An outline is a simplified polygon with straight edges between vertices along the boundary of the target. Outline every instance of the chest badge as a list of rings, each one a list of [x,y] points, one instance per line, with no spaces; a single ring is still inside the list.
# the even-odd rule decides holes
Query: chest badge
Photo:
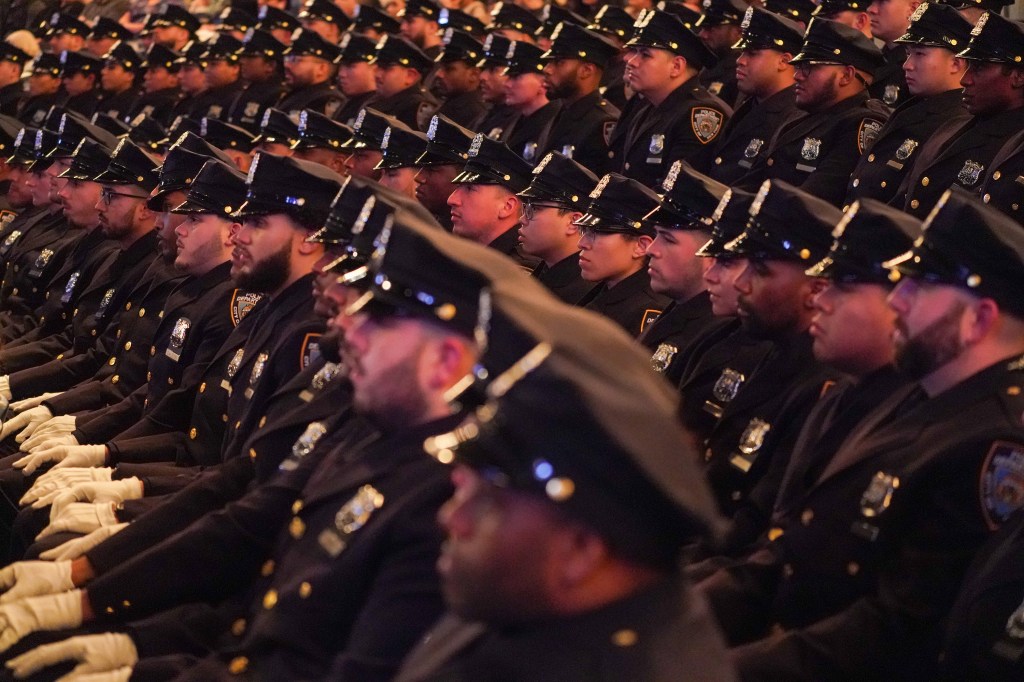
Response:
[[[893,106],[899,98],[900,90],[898,85],[890,84],[885,86],[882,98],[886,105]]]
[[[264,371],[267,362],[270,355],[266,352],[261,352],[257,357],[252,368],[249,379],[249,385],[245,391],[245,398],[250,399],[254,392],[254,388],[259,381]]]
[[[744,151],[744,157],[748,159],[753,159],[759,154],[764,144],[764,140],[759,138],[752,138],[748,144]]]
[[[664,151],[665,145],[665,134],[652,134],[649,145],[649,153],[653,155],[659,155]]]
[[[286,471],[294,470],[300,461],[313,451],[320,439],[326,434],[327,430],[323,423],[319,422],[310,422],[299,437],[293,444],[289,457],[282,461],[279,466],[279,470]]]
[[[770,422],[757,418],[752,418],[739,438],[738,452],[734,453],[730,459],[730,463],[736,468],[745,473],[751,469],[758,456],[758,452],[763,445],[765,439],[772,428]]]
[[[657,373],[665,373],[671,365],[678,352],[678,348],[673,344],[662,343],[657,347],[650,360],[651,366]]]
[[[919,142],[913,139],[907,138],[896,151],[896,158],[900,161],[906,161],[913,153],[919,145]]]
[[[80,272],[76,271],[70,275],[65,287],[64,293],[61,298],[61,302],[65,304],[70,303],[72,298],[80,276]]]
[[[333,528],[327,528],[319,535],[318,539],[321,546],[330,556],[336,557],[347,547],[350,536],[364,526],[369,520],[375,511],[384,504],[384,496],[371,485],[367,484],[361,487],[352,498],[339,509],[335,516]]]
[[[972,160],[966,160],[957,177],[959,183],[963,186],[967,187],[972,186],[977,183],[984,168],[982,164]]]
[[[817,138],[805,138],[801,150],[801,156],[804,160],[813,161],[817,159],[820,153],[821,145],[821,140]]]

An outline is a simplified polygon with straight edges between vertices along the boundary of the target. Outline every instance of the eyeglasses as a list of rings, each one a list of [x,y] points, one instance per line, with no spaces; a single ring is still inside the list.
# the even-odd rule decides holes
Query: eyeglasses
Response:
[[[139,195],[117,192],[105,187],[101,187],[101,200],[105,203],[109,204],[112,203],[114,197],[122,197],[142,199],[147,199],[148,195]]]
[[[565,207],[555,204],[547,204],[527,202],[523,204],[522,211],[523,218],[527,221],[532,221],[535,217],[538,209],[547,208],[562,209]]]

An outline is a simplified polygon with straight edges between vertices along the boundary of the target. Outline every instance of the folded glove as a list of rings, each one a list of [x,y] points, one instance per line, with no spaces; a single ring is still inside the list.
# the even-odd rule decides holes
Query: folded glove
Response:
[[[78,663],[69,674],[74,675],[89,673],[106,672],[134,666],[138,659],[138,655],[135,645],[128,635],[120,633],[104,633],[92,635],[77,636],[58,642],[40,646],[8,661],[5,666],[12,670],[16,679],[23,679],[45,668],[62,662],[71,661]]]
[[[5,651],[28,634],[40,631],[52,631],[77,627],[82,624],[82,612],[81,608],[82,590],[73,590],[59,594],[31,597],[0,606],[0,652]]]
[[[40,395],[20,400],[10,403],[9,407],[12,413],[19,413],[36,406],[47,400],[60,394],[62,392],[47,392]]]
[[[27,476],[32,474],[43,464],[51,462],[57,463],[61,469],[72,467],[100,467],[106,461],[106,445],[97,445],[58,444],[53,447],[36,450],[14,462],[12,466],[17,469],[22,469],[22,473]]]
[[[131,499],[141,499],[144,493],[142,480],[134,477],[107,482],[94,482],[77,484],[57,496],[51,504],[51,522],[59,518],[62,511],[72,504],[80,502],[90,502],[97,503],[108,502],[118,504]]]
[[[114,504],[107,502],[105,503],[73,503],[64,508],[57,518],[51,518],[51,523],[36,536],[36,540],[40,540],[51,535],[61,532],[88,533],[101,527],[115,525],[119,523],[115,513]]]
[[[132,676],[133,671],[133,667],[126,666],[111,671],[87,673],[69,673],[57,679],[55,682],[129,682]]]
[[[71,576],[71,560],[54,562],[40,561],[21,561],[13,563],[0,570],[0,590],[5,590],[0,597],[0,603],[8,603],[27,597],[60,593],[75,588]]]
[[[111,526],[104,526],[93,531],[83,537],[75,538],[40,554],[40,559],[51,561],[73,560],[78,558],[128,526],[128,523],[121,523]]]
[[[22,506],[33,503],[47,493],[56,491],[61,492],[74,484],[95,481],[108,481],[112,480],[113,469],[105,467],[84,467],[80,468],[71,468],[53,469],[40,476],[19,502]]]
[[[48,437],[70,434],[76,430],[76,418],[72,415],[59,415],[49,419],[36,427],[31,436],[21,443],[20,449],[25,452],[32,451],[33,447],[46,441]]]
[[[21,443],[31,435],[32,430],[39,424],[49,419],[53,416],[47,407],[40,405],[17,414],[4,422],[3,426],[0,430],[0,440],[5,439],[17,432],[16,442]]]
[[[0,378],[0,397],[3,397],[6,401],[10,401],[13,396],[10,390],[9,377],[8,375],[2,375]]]

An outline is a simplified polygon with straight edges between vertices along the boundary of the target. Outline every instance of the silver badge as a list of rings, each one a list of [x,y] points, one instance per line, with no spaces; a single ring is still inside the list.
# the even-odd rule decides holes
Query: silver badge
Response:
[[[862,515],[869,518],[875,518],[881,515],[891,504],[893,494],[900,484],[900,479],[896,476],[880,471],[875,474],[868,487],[862,495],[860,503]]]
[[[901,161],[907,160],[913,153],[919,145],[919,142],[913,139],[907,138],[896,151],[896,158]]]
[[[649,145],[649,154],[656,155],[660,154],[664,151],[665,139],[665,134],[652,134]]]
[[[524,146],[522,157],[527,161],[531,163],[536,156],[538,147],[537,142],[527,142]]]
[[[894,84],[890,84],[885,86],[882,99],[884,103],[890,106],[894,105],[897,101],[899,97],[899,86]]]
[[[973,160],[966,160],[957,177],[959,183],[964,186],[971,186],[977,183],[985,166]]]
[[[115,288],[109,288],[104,294],[98,307],[96,315],[101,317],[109,305],[115,292]]]
[[[290,455],[279,464],[279,470],[286,471],[294,470],[298,466],[299,462],[313,450],[320,439],[326,434],[327,430],[323,423],[319,422],[310,422],[299,437],[293,444]]]
[[[179,318],[175,323],[170,336],[170,343],[171,347],[178,349],[182,348],[191,325],[190,321],[186,318]]]
[[[315,374],[311,381],[311,387],[315,390],[321,390],[338,376],[341,368],[339,364],[328,362],[319,370]]]
[[[741,436],[738,448],[744,454],[749,455],[760,449],[766,436],[771,429],[771,424],[758,418],[751,419]]]
[[[54,254],[53,250],[45,248],[39,254],[35,262],[34,267],[36,269],[41,269],[46,267]]]
[[[257,357],[252,368],[249,380],[249,385],[254,386],[260,379],[265,368],[266,363],[269,358],[269,354],[265,352],[261,352]]]
[[[80,277],[80,272],[76,271],[70,275],[65,287],[64,293],[61,298],[61,302],[65,304],[70,302],[74,292],[75,288]]]
[[[337,556],[348,546],[348,536],[356,532],[366,524],[374,512],[384,504],[384,496],[372,486],[368,484],[361,487],[352,498],[339,509],[335,516],[334,528],[328,528],[321,532],[318,538],[321,547],[333,557]]]
[[[665,373],[670,366],[678,352],[678,347],[665,343],[661,343],[657,348],[651,357],[650,361],[652,369],[659,373]]]
[[[477,134],[474,138],[472,142],[468,153],[470,157],[475,157],[479,154],[482,143],[484,137],[483,134]]]
[[[748,144],[744,151],[744,158],[751,159],[758,155],[764,144],[764,140],[759,138],[752,138]]]
[[[816,160],[819,155],[822,141],[817,138],[804,138],[803,145],[801,151],[801,155],[803,159],[810,161]]]
[[[234,377],[238,370],[243,360],[245,351],[244,348],[238,348],[228,365],[227,370],[227,375],[229,379]]]
[[[8,249],[19,239],[22,234],[22,232],[18,230],[14,230],[8,235],[3,244],[4,250]]]
[[[745,380],[745,375],[733,369],[727,368],[722,371],[720,376],[714,385],[712,392],[714,397],[719,401],[723,403],[731,402],[736,396]]]

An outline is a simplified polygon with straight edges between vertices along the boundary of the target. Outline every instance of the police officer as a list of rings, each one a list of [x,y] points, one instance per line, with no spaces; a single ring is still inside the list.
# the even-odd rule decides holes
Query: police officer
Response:
[[[741,38],[732,48],[739,51],[736,60],[736,85],[744,99],[726,125],[720,137],[715,143],[713,160],[706,170],[709,176],[725,184],[735,183],[752,167],[753,161],[780,128],[805,114],[796,105],[794,73],[788,61],[798,52],[803,43],[803,32],[795,22],[757,7],[750,7],[745,12],[741,26]]]
[[[28,54],[4,40],[0,47],[0,113],[9,116],[14,116],[18,113],[19,104],[24,94],[21,77],[24,66],[30,59]]]
[[[394,123],[400,122],[397,118],[382,113],[372,108],[365,108],[359,112],[352,130],[352,135],[334,150],[338,155],[348,155],[344,160],[344,167],[348,174],[355,175],[372,180],[379,180],[381,173],[377,167],[382,157],[381,148],[385,130]]]
[[[260,7],[258,14],[258,22],[255,28],[267,32],[276,40],[287,46],[291,45],[293,32],[302,26],[297,17],[277,7],[268,4]]]
[[[887,202],[895,197],[902,181],[916,159],[915,153],[941,125],[953,120],[964,122],[968,116],[962,102],[960,82],[965,64],[956,54],[969,41],[971,27],[951,6],[935,3],[922,3],[915,11],[906,34],[894,41],[907,46],[907,86],[910,97],[904,99],[880,131],[874,144],[860,159],[852,175],[847,191],[846,203],[858,198],[868,197]]]
[[[386,12],[372,5],[357,4],[352,15],[353,25],[350,32],[356,32],[365,34],[375,43],[386,34],[396,35],[400,33],[401,27],[400,21]]]
[[[423,87],[424,79],[433,67],[433,62],[427,55],[408,39],[398,36],[386,35],[376,44],[376,61],[377,69],[376,80],[379,97],[373,104],[379,111],[396,117],[411,128],[424,129],[429,125],[430,118],[437,106],[437,100]]]
[[[269,108],[265,113],[260,128],[260,132],[253,141],[254,151],[264,151],[279,156],[289,156],[292,152],[292,146],[299,138],[298,125],[286,114],[277,109]]]
[[[520,245],[524,253],[541,259],[541,263],[531,273],[563,302],[575,305],[590,295],[597,285],[583,279],[580,269],[579,228],[575,223],[587,209],[590,194],[598,184],[598,177],[578,162],[557,152],[550,152],[533,170],[530,185],[518,194],[523,200],[523,223],[519,230]]]
[[[490,110],[478,124],[479,130],[492,139],[500,139],[506,129],[511,127],[519,114],[505,103],[505,84],[508,78],[504,71],[506,67],[506,55],[511,41],[494,33],[489,33],[483,44],[484,53],[477,65],[481,72],[481,94]]]
[[[255,136],[242,127],[226,123],[218,119],[205,117],[200,120],[199,136],[223,152],[234,166],[244,172],[248,171],[250,165]]]
[[[533,43],[535,32],[543,26],[540,18],[523,7],[509,2],[498,2],[491,9],[491,22],[487,27],[488,32],[497,34],[511,41],[523,41]]]
[[[867,89],[872,72],[883,64],[880,50],[861,33],[847,26],[826,19],[814,18],[809,25],[801,51],[789,62],[796,66],[796,105],[809,114],[779,129],[774,138],[754,160],[750,171],[738,183],[752,190],[764,178],[778,178],[838,205],[842,202],[850,175],[859,157],[870,147],[888,116],[888,110],[868,99]]]
[[[872,96],[883,101],[888,107],[896,107],[907,99],[907,86],[902,66],[907,56],[906,49],[895,40],[906,33],[912,14],[918,3],[913,0],[882,1],[874,0],[867,7],[871,25],[871,36],[883,43],[882,50],[886,63],[874,73],[875,77],[869,90]]]
[[[518,118],[502,132],[501,141],[531,164],[537,163],[541,157],[542,146],[547,138],[563,102],[549,100],[545,86],[544,70],[546,66],[542,50],[531,43],[513,40],[508,49],[505,73],[508,80],[505,85],[505,104],[518,113]]]
[[[341,107],[344,98],[333,85],[340,53],[337,45],[327,42],[316,33],[307,29],[299,29],[285,53],[285,74],[289,90],[275,107],[295,117],[304,109],[333,117]]]
[[[396,120],[385,130],[381,143],[381,158],[376,167],[381,173],[380,184],[411,199],[415,199],[416,186],[415,177],[418,171],[417,160],[425,151],[428,142],[426,134],[409,128]]]
[[[621,50],[626,41],[630,39],[633,33],[633,19],[623,8],[610,5],[603,5],[594,16],[592,22],[585,27],[589,30],[596,31],[607,38],[619,48],[619,54],[610,61],[602,76],[601,84],[603,96],[620,110],[624,109],[627,99],[623,79],[625,68],[625,53]]]
[[[401,16],[401,36],[410,41],[430,59],[434,60],[441,52],[443,47],[438,24],[439,5],[431,0],[412,0],[407,2]]]
[[[473,132],[442,116],[434,115],[428,128],[426,149],[416,161],[419,170],[415,178],[416,184],[416,198],[446,230],[451,231],[451,213],[447,200],[455,188],[452,181],[460,172],[468,157],[468,152],[475,136]]]
[[[52,53],[58,55],[63,51],[80,51],[84,46],[86,36],[89,32],[89,26],[72,13],[55,12],[50,17],[44,36]]]
[[[298,16],[304,27],[317,33],[329,43],[338,44],[344,31],[352,25],[352,20],[343,12],[341,8],[328,0],[308,0],[303,6]]]
[[[187,45],[194,37],[201,24],[200,20],[194,15],[179,5],[169,5],[156,15],[152,24],[152,35],[154,44],[176,51],[183,51]]]
[[[342,124],[316,112],[304,111],[300,114],[296,140],[292,143],[292,152],[295,157],[303,160],[320,164],[342,176],[346,173],[346,163],[351,150],[348,146],[353,140],[353,130]]]
[[[200,57],[207,88],[194,102],[189,115],[193,118],[200,119],[205,117],[226,120],[232,106],[242,91],[242,86],[238,53],[242,48],[242,43],[229,35],[221,34],[204,44],[204,49]]]
[[[347,31],[342,37],[340,44],[340,58],[338,70],[338,87],[347,100],[335,115],[336,119],[351,127],[361,109],[373,105],[377,97],[376,72],[376,42],[365,35]]]
[[[37,128],[42,126],[51,107],[62,105],[67,95],[61,88],[60,73],[61,67],[58,55],[44,53],[33,59],[31,73],[28,79],[27,95],[20,103],[17,116],[26,126]]]
[[[173,118],[174,107],[182,96],[179,84],[179,75],[183,61],[183,55],[158,44],[154,44],[149,50],[142,66],[144,70],[143,83],[143,94],[137,98],[131,110],[126,114],[126,120],[132,120],[141,114],[152,117],[165,126],[169,124]]]
[[[563,23],[555,28],[549,49],[541,56],[547,61],[544,71],[545,85],[549,99],[561,101],[562,105],[552,124],[542,151],[555,151],[574,159],[596,174],[603,174],[608,164],[608,144],[619,113],[618,109],[601,96],[600,87],[604,71],[619,54],[619,48],[597,33],[571,23]]]
[[[1017,182],[1018,178],[1024,177],[1024,130],[1012,136],[994,157],[978,192],[984,202],[1019,220],[1023,217],[1022,208],[1024,204],[1024,184]]]
[[[969,190],[977,189],[990,162],[1009,136],[1021,130],[1021,109],[1024,105],[1024,87],[1020,87],[1024,72],[1017,58],[1024,58],[1024,26],[995,14],[989,13],[982,16],[972,30],[969,45],[957,56],[970,62],[962,79],[964,103],[971,119],[949,121],[939,128],[922,147],[893,202],[898,205],[902,202],[904,210],[920,217],[926,216],[945,189],[954,184]]]
[[[734,47],[741,37],[741,24],[748,6],[741,0],[704,0],[702,14],[693,26],[694,31],[717,58],[716,64],[703,68],[699,77],[700,83],[712,94],[734,107],[738,104],[737,98],[739,94],[736,83],[736,54]]]
[[[118,41],[104,56],[104,62],[100,72],[101,100],[96,110],[118,120],[124,120],[132,109],[140,93],[136,80],[143,66],[143,60],[131,46],[124,42]]]
[[[86,49],[97,57],[104,57],[113,47],[118,42],[130,42],[136,37],[131,31],[117,21],[107,17],[101,17],[96,20],[86,38]]]
[[[253,130],[262,120],[266,109],[276,105],[283,91],[282,76],[282,62],[285,49],[284,45],[267,32],[259,29],[250,29],[246,34],[238,54],[240,69],[240,76],[247,84],[235,101],[227,118],[228,122]]]
[[[845,24],[860,31],[870,38],[871,32],[871,22],[867,10],[870,3],[865,0],[823,0],[813,12],[812,16],[825,18]]]
[[[643,96],[643,104],[630,118],[619,148],[612,146],[612,165],[623,174],[637,179],[649,187],[657,187],[674,160],[681,159],[702,167],[712,152],[711,143],[717,139],[732,112],[731,108],[700,85],[697,75],[701,69],[718,61],[713,53],[675,17],[663,12],[651,11],[637,21],[636,32],[626,46],[633,51],[627,61],[627,78],[632,89]]]
[[[447,117],[460,125],[473,129],[486,112],[486,107],[480,91],[480,74],[477,63],[483,56],[483,45],[467,33],[450,27],[445,30],[443,37],[443,49],[435,59],[438,65],[435,75],[435,82],[442,96],[443,100],[436,113]]]

